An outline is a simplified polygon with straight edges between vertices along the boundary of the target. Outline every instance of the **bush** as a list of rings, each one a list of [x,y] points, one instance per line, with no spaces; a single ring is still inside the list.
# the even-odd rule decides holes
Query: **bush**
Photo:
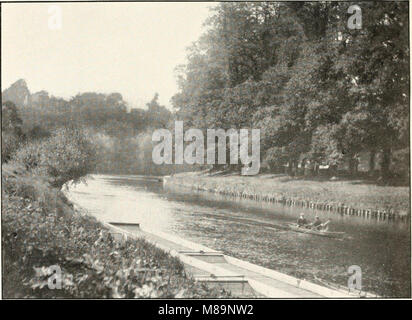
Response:
[[[1,140],[1,153],[2,163],[8,161],[12,156],[18,148],[20,142],[18,137],[14,134],[6,132],[2,132]]]
[[[42,147],[42,143],[36,141],[27,143],[18,150],[12,157],[12,162],[16,162],[23,165],[27,170],[31,170],[37,167],[41,164],[42,152],[43,152]]]
[[[22,125],[22,121],[18,113],[17,108],[12,102],[8,101],[2,103],[1,123],[2,135],[2,151],[1,155],[2,159],[2,163],[9,160],[12,155],[17,149],[23,136],[21,127]]]
[[[410,151],[409,147],[404,149],[395,151],[393,154],[392,161],[391,170],[393,171],[394,175],[398,177],[399,180],[401,180],[406,183],[406,186],[408,184],[410,179],[409,175],[410,169],[410,164],[409,160],[410,156]]]
[[[39,175],[49,177],[51,185],[56,187],[60,187],[66,182],[72,180],[76,181],[92,171],[95,166],[96,158],[93,144],[89,140],[84,133],[79,130],[73,129],[59,129],[50,137],[43,140],[30,142],[18,150],[12,158],[12,160],[22,164],[26,169],[34,172]]]
[[[35,126],[28,130],[25,135],[27,140],[34,141],[34,140],[38,140],[50,137],[51,135],[51,133],[49,131],[42,127],[38,125],[35,125]]]

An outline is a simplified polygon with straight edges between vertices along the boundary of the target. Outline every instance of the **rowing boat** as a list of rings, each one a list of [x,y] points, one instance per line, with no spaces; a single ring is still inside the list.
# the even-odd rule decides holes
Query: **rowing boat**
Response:
[[[298,224],[289,224],[288,226],[290,230],[297,232],[303,233],[316,235],[326,237],[335,238],[339,238],[344,236],[345,232],[334,232],[328,231],[316,230],[308,229],[304,227],[300,227],[296,225]]]

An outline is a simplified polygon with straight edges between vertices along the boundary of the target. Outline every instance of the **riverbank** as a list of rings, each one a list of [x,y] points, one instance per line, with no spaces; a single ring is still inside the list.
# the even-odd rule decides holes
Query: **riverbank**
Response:
[[[50,186],[47,179],[33,174],[18,165],[4,164],[2,170],[2,220],[3,298],[207,298],[224,298],[230,296],[226,291],[212,289],[197,283],[186,274],[182,262],[142,239],[129,239],[125,242],[117,242],[111,235],[108,229],[94,218],[86,214],[76,211],[61,191]]]
[[[408,187],[400,187],[380,186],[369,184],[361,180],[318,181],[300,178],[294,178],[284,174],[262,174],[254,176],[243,176],[231,173],[225,174],[221,173],[212,175],[204,172],[192,172],[190,173],[181,173],[165,178],[165,184],[184,186],[196,190],[202,190],[220,194],[253,199],[260,201],[277,202],[292,206],[308,207],[319,210],[335,211],[342,214],[356,215],[389,219],[406,219],[410,217],[409,200],[410,192]]]

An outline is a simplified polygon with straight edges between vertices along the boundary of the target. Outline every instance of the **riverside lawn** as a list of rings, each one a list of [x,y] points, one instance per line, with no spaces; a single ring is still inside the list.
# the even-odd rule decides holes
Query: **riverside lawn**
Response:
[[[255,194],[262,195],[271,194],[287,199],[304,200],[323,203],[327,203],[331,205],[343,205],[355,208],[362,208],[374,210],[393,210],[403,216],[410,216],[409,201],[410,192],[409,187],[397,186],[382,186],[372,185],[361,179],[353,180],[323,181],[293,177],[291,177],[286,174],[261,174],[253,176],[242,176],[235,173],[224,173],[212,175],[205,172],[187,172],[185,173],[178,173],[168,178],[168,183],[172,184],[183,184],[187,186],[199,187],[219,191],[224,191],[238,193],[244,192],[250,194]]]

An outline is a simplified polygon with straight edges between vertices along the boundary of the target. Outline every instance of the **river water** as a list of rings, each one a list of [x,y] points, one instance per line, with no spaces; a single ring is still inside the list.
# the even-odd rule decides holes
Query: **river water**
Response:
[[[361,281],[363,290],[387,297],[410,297],[411,283],[411,270],[410,223],[385,221],[349,216],[341,216],[334,213],[318,212],[321,219],[332,218],[330,231],[343,231],[347,233],[343,240],[327,238],[285,230],[277,226],[295,221],[301,211],[305,212],[306,218],[313,219],[315,210],[291,208],[271,203],[264,203],[243,199],[236,199],[204,192],[195,192],[187,189],[164,186],[159,182],[145,181],[133,176],[92,175],[86,182],[70,186],[66,195],[74,202],[92,214],[106,221],[127,222],[135,222],[152,229],[176,235],[183,238],[209,247],[235,257],[303,279],[322,284],[338,285],[347,287],[349,275],[348,268],[353,265],[360,266],[362,273]]]

